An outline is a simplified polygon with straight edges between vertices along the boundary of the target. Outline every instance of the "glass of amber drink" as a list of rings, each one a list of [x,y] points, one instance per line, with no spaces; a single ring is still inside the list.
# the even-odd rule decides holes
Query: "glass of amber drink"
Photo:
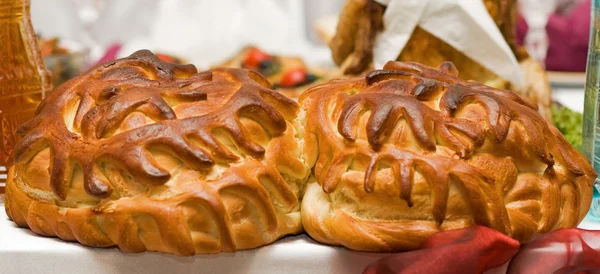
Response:
[[[38,105],[52,88],[50,75],[46,70],[37,43],[37,39],[31,23],[30,12],[30,0],[0,0],[0,192],[3,193],[7,170],[11,163],[12,152],[18,139],[16,131],[20,125],[32,118]]]

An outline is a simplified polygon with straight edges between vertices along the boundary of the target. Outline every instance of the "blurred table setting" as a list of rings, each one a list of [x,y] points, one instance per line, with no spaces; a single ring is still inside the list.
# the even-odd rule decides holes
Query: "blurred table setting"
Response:
[[[334,67],[327,41],[335,30],[339,12],[344,4],[343,0],[324,1],[310,0],[234,0],[212,1],[177,0],[170,1],[148,0],[115,1],[111,0],[33,0],[31,10],[33,23],[39,36],[50,39],[56,38],[74,52],[82,52],[89,66],[101,60],[126,56],[141,48],[147,48],[153,51],[173,56],[204,69],[223,62],[247,45],[253,45],[275,54],[297,55],[310,64],[330,67]],[[583,84],[581,80],[585,67],[589,29],[589,0],[561,0],[554,1],[520,0],[517,32],[519,43],[525,45],[536,59],[544,64],[548,70],[553,87],[557,92],[555,97],[570,107],[581,111],[579,96],[569,98],[560,94],[575,94]]]
[[[98,61],[112,47],[119,45],[120,49],[116,57],[126,56],[141,48],[181,57],[203,69],[223,61],[247,45],[251,44],[275,53],[299,55],[311,62],[326,64],[329,60],[327,47],[317,36],[310,21],[315,21],[339,11],[343,1],[262,0],[244,1],[235,0],[211,1],[176,0],[172,1],[144,0],[114,1],[110,0],[32,0],[32,19],[38,33],[46,37],[58,37],[66,41],[77,41],[90,49],[90,62]]]

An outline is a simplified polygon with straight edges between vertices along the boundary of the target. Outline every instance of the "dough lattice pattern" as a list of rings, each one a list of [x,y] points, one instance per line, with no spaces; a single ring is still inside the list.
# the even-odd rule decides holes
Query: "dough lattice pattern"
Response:
[[[165,63],[147,51],[140,51],[129,57],[95,67],[60,87],[40,105],[36,117],[20,128],[22,139],[16,146],[16,162],[9,172],[5,201],[7,214],[20,226],[31,228],[33,232],[97,247],[115,246],[128,253],[149,250],[185,255],[231,251],[266,245],[285,235],[307,231],[316,241],[370,251],[394,251],[416,249],[435,232],[478,224],[494,228],[522,242],[554,229],[577,226],[588,210],[595,173],[585,158],[565,141],[563,136],[537,113],[536,105],[514,93],[459,79],[457,70],[451,62],[433,68],[415,63],[389,62],[382,70],[373,71],[360,78],[336,80],[312,88],[300,97],[299,104],[270,89],[269,81],[249,70],[220,68],[198,73],[194,67]]]
[[[575,227],[586,214],[591,197],[591,183],[596,175],[582,155],[567,144],[562,135],[536,112],[536,105],[511,92],[492,88],[474,82],[461,80],[455,67],[450,62],[442,63],[437,69],[415,63],[389,62],[383,69],[370,72],[363,78],[337,81],[314,88],[302,96],[300,102],[308,117],[305,122],[308,162],[315,165],[314,174],[323,191],[305,195],[302,213],[306,231],[321,241],[367,250],[392,250],[417,248],[424,238],[439,230],[476,224],[489,226],[525,242],[537,234],[563,227]],[[353,227],[344,232],[335,232],[332,223],[341,218],[348,218]],[[303,212],[325,208],[325,199],[330,210],[326,212]],[[398,237],[418,238],[421,240],[394,240],[391,235]],[[320,207],[308,205],[309,201],[324,204]],[[394,227],[404,233],[393,232]],[[354,234],[353,239],[343,233]]]
[[[95,246],[119,245],[121,249],[129,251],[156,250],[186,255],[249,248],[271,242],[284,235],[301,230],[297,207],[300,184],[306,176],[306,168],[297,155],[294,120],[298,104],[271,90],[268,82],[257,73],[239,69],[218,69],[197,73],[195,66],[164,63],[148,51],[140,51],[127,58],[95,67],[63,86],[43,103],[34,119],[22,126],[19,133],[24,137],[15,150],[16,166],[11,176],[25,172],[29,169],[41,170],[38,164],[46,165],[48,172],[42,179],[48,179],[49,189],[38,188],[24,179],[14,180],[7,191],[7,212],[19,225],[28,226],[40,234],[53,235]],[[40,201],[12,202],[41,193]],[[47,162],[39,159],[48,148]],[[85,191],[76,192],[76,184],[82,184]]]

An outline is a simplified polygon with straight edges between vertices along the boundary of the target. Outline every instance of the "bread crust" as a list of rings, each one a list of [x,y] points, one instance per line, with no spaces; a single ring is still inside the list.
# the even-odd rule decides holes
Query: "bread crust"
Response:
[[[417,249],[431,235],[439,231],[478,225],[491,227],[525,243],[537,235],[560,228],[575,227],[585,217],[591,203],[592,185],[597,175],[584,156],[568,144],[556,128],[546,122],[537,111],[537,105],[511,92],[460,79],[456,67],[448,61],[435,68],[416,63],[390,62],[381,70],[371,71],[364,77],[334,80],[307,90],[298,103],[271,89],[268,81],[257,73],[244,69],[222,68],[198,73],[193,66],[164,63],[148,51],[140,51],[129,57],[95,67],[63,85],[42,102],[35,117],[19,129],[22,139],[15,149],[15,163],[9,170],[5,201],[7,215],[20,226],[30,228],[34,233],[98,247],[118,246],[124,252],[158,251],[180,255],[226,252],[263,246],[287,235],[305,231],[317,241],[364,251],[397,251]]]
[[[20,226],[29,228],[37,234],[57,237],[95,247],[117,246],[125,252],[158,251],[180,255],[188,255],[254,248],[270,243],[285,235],[299,233],[302,229],[299,212],[299,201],[309,170],[302,160],[298,137],[301,133],[296,121],[297,103],[270,89],[268,81],[255,72],[239,69],[217,69],[198,73],[194,66],[165,63],[148,51],[139,51],[129,57],[97,66],[63,85],[42,103],[35,118],[20,128],[22,138],[15,150],[15,164],[9,171],[5,201],[7,215]]]
[[[524,243],[540,234],[561,228],[576,227],[586,214],[590,206],[593,182],[597,175],[583,155],[569,145],[555,127],[548,124],[536,110],[536,105],[512,92],[488,87],[478,83],[459,79],[452,63],[446,62],[435,68],[415,63],[393,61],[382,69],[369,72],[365,77],[334,81],[311,89],[300,98],[301,113],[305,113],[305,151],[308,163],[314,166],[314,177],[309,181],[302,205],[303,226],[310,236],[321,242],[366,251],[397,251],[418,249],[428,236],[440,231],[478,225],[491,227]]]

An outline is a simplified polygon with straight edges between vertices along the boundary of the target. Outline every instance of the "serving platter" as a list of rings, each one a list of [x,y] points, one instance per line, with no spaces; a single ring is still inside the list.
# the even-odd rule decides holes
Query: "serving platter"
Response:
[[[564,87],[579,88],[583,89],[585,82],[585,73],[581,72],[568,72],[550,71],[547,73],[550,82],[553,87]]]

